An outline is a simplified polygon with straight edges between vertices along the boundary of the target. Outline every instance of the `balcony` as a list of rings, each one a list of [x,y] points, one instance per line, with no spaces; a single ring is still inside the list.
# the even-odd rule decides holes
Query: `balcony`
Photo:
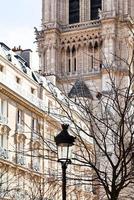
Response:
[[[34,161],[32,165],[32,169],[37,172],[41,171],[40,170],[40,166],[39,162],[35,161]]]
[[[56,172],[56,168],[55,170],[51,168],[48,168],[47,174],[48,178],[48,181],[52,181],[56,179],[57,179],[58,175],[57,170]]]
[[[26,160],[24,156],[22,155],[17,155],[17,164],[22,165],[26,165]]]

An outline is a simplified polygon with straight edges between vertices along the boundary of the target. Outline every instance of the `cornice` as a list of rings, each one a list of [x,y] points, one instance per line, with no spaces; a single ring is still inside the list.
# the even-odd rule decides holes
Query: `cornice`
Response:
[[[41,117],[43,117],[45,114],[45,112],[40,110],[41,109],[39,109],[34,105],[33,105],[30,103],[24,98],[23,98],[8,88],[4,87],[5,86],[0,86],[0,92],[2,93],[11,99],[18,104],[19,104],[32,112],[33,112],[40,116]]]

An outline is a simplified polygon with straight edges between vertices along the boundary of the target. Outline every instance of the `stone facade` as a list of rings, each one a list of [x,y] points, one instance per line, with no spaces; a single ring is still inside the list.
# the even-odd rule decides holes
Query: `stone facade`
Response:
[[[96,97],[96,92],[110,91],[109,84],[109,79],[106,68],[114,68],[117,72],[121,70],[126,71],[127,63],[131,63],[131,59],[133,54],[133,41],[134,7],[134,0],[104,0],[100,1],[84,0],[74,1],[76,6],[79,11],[79,20],[75,23],[69,23],[70,19],[70,11],[69,2],[71,5],[72,0],[42,0],[42,28],[40,31],[36,31],[36,36],[40,61],[40,71],[43,76],[53,79],[55,84],[62,89],[69,95],[77,81],[82,79],[91,92],[94,100]],[[121,73],[115,73],[115,77],[118,83]],[[93,8],[94,10],[96,1],[97,12],[93,13]],[[82,196],[76,199],[82,199]],[[133,62],[131,66],[133,68]]]
[[[65,118],[62,119],[61,111],[52,96],[50,90],[60,99],[64,98],[58,88],[53,85],[50,80],[48,80],[43,76],[36,72],[32,71],[26,63],[26,61],[19,53],[24,51],[19,48],[14,48],[13,51],[3,43],[0,43],[0,200],[8,199],[21,200],[21,199],[30,200],[38,199],[47,200],[61,200],[61,165],[57,163],[56,147],[54,141],[54,136],[61,130],[60,125],[61,123],[65,123]],[[81,186],[79,181],[70,180],[72,181],[68,181],[67,194],[70,200],[79,200],[91,198],[92,199],[93,195],[91,186]],[[68,166],[68,172],[79,178],[81,169],[78,167],[76,174],[75,171],[77,167],[73,168]],[[91,174],[91,171],[85,168],[81,173],[84,178],[86,174]],[[49,78],[54,82],[53,76]],[[92,143],[90,147],[92,149]]]
[[[133,26],[134,10],[134,4],[133,0],[117,0],[119,1],[114,0],[96,1],[96,5],[99,3],[97,16],[92,21],[91,14],[94,5],[93,1],[85,0],[79,0],[79,21],[76,23],[69,23],[69,0],[62,1],[60,0],[42,0],[42,30],[36,32],[37,36],[38,49],[40,60],[40,69],[43,75],[52,75],[56,76],[56,82],[59,86],[64,85],[68,94],[74,82],[82,76],[87,84],[92,90],[94,80],[98,91],[103,90],[100,86],[101,84],[103,88],[103,76],[102,69],[104,66],[113,64],[119,67],[123,64],[117,62],[117,57],[128,58],[128,51],[131,58],[133,45],[132,38],[132,34],[130,30]]]
[[[52,162],[48,157],[52,155],[46,145],[51,146],[49,145],[53,142],[54,136],[57,132],[58,122],[54,121],[57,128],[50,124],[51,118],[50,112],[51,114],[50,102],[53,102],[50,96],[48,97],[47,93],[43,86],[45,83],[43,79],[40,85],[40,81],[39,76],[30,69],[29,66],[25,65],[26,61],[19,55],[15,53],[8,47],[4,43],[0,43],[0,199],[13,199],[19,200],[23,199],[28,200],[33,199],[50,198],[54,196],[58,200],[58,196],[55,195],[56,187],[54,181],[57,174],[57,162]],[[56,159],[56,154],[53,155]],[[45,155],[46,159],[43,159]]]

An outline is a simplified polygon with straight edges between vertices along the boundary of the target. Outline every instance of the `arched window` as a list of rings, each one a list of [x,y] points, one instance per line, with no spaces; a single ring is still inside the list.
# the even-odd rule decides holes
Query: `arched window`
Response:
[[[94,20],[99,18],[99,14],[98,10],[101,9],[101,0],[91,0],[91,20]]]
[[[72,52],[72,70],[74,74],[76,71],[76,50],[74,46],[73,45]]]
[[[79,21],[79,0],[69,0],[69,24],[78,23]]]

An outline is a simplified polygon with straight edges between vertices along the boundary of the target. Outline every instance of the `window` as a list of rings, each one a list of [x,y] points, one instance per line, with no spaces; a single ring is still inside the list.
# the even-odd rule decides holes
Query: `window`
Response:
[[[74,72],[76,72],[76,58],[74,58]]]
[[[7,116],[8,118],[8,102],[5,100],[1,100],[0,103],[0,122],[3,124],[7,124],[8,120]]]
[[[94,59],[92,54],[91,56],[91,67],[93,70],[94,66]]]
[[[1,100],[0,105],[0,112],[3,116],[7,117],[7,107],[8,105],[6,100]]]
[[[39,150],[37,149],[35,150],[33,150],[32,153],[32,166],[33,170],[38,171],[40,171],[40,164],[41,160],[39,154]]]
[[[91,20],[94,20],[99,18],[99,9],[101,9],[101,0],[91,0]]]
[[[0,67],[0,72],[3,72],[4,68],[1,64]]]
[[[52,110],[53,105],[51,100],[48,100],[48,113],[49,115]]]
[[[44,126],[43,119],[39,118],[41,119],[38,119],[38,131],[40,135],[42,135],[44,130]]]
[[[69,24],[78,23],[79,21],[79,0],[69,0]]]
[[[68,66],[68,72],[71,72],[71,62],[69,58],[68,63],[69,61]]]
[[[20,154],[24,155],[24,141],[22,141],[18,143],[17,146],[18,153],[22,153]]]
[[[17,124],[23,124],[24,123],[24,119],[23,112],[21,109],[18,109],[17,112]]]
[[[16,133],[24,133],[24,114],[22,110],[20,109],[17,110],[16,123]]]
[[[38,124],[38,120],[36,118],[32,118],[32,137],[31,135],[32,139],[37,139],[39,136],[39,131],[38,126],[39,128]]]
[[[72,58],[73,62],[72,65],[73,73],[77,72],[76,71],[76,50],[74,46],[73,45],[72,52]]]
[[[0,147],[5,148],[2,153],[3,157],[6,157],[7,155],[5,150],[7,147],[8,139],[8,135],[9,131],[7,127],[8,120],[7,116],[8,112],[8,102],[5,100],[1,100],[0,103],[0,124],[4,125],[3,128],[3,130],[1,130],[0,139]]]
[[[35,89],[33,88],[31,88],[31,93],[34,94],[35,94]]]
[[[0,147],[5,148],[6,150],[7,146],[8,140],[8,135],[6,134],[1,134],[0,137]]]
[[[20,78],[16,76],[16,81],[19,85],[20,83]]]

